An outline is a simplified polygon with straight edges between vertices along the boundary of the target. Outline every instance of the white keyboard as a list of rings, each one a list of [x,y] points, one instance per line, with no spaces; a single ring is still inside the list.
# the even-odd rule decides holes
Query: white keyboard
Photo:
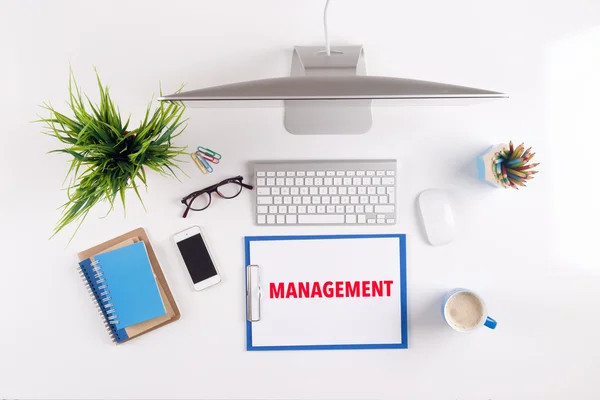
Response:
[[[258,225],[269,225],[374,224],[387,225],[396,223],[396,160],[344,160],[342,161],[287,161],[253,162],[256,199],[256,221]]]

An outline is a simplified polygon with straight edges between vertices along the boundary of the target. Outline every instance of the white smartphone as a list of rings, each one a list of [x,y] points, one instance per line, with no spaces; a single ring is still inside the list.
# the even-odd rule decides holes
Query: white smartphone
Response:
[[[180,255],[192,281],[194,289],[198,291],[214,285],[221,281],[221,277],[218,272],[213,258],[201,230],[198,226],[194,226],[182,232],[175,234],[173,238],[178,249]]]

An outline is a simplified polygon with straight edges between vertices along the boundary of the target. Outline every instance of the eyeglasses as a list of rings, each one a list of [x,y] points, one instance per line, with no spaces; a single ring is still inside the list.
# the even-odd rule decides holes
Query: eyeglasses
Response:
[[[182,199],[181,203],[186,205],[186,209],[183,214],[183,218],[186,218],[190,210],[197,211],[201,211],[209,207],[211,203],[211,194],[215,192],[222,198],[229,199],[237,197],[241,192],[243,188],[246,188],[252,190],[254,186],[244,184],[242,175],[237,177],[226,179],[221,182],[190,194]]]

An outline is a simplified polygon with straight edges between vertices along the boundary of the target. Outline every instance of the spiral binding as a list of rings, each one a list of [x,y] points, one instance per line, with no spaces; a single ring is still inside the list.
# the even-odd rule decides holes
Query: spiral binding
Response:
[[[108,286],[103,276],[102,268],[99,264],[97,259],[90,264],[94,272],[94,276],[90,277],[87,273],[84,268],[80,267],[78,269],[80,275],[85,284],[90,295],[99,314],[102,315],[105,328],[111,337],[111,340],[116,343],[118,338],[115,325],[119,324],[118,316],[114,307]],[[98,293],[90,283],[94,278],[98,289],[100,292]]]

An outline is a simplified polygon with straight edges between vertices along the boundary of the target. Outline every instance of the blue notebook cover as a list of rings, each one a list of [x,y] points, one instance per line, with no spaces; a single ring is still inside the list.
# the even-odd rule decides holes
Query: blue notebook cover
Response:
[[[132,325],[165,315],[166,312],[143,241],[137,243],[95,256],[97,272],[91,266],[93,277],[97,279],[95,283],[99,298],[99,302],[106,313],[108,322],[118,331],[126,328]],[[83,262],[90,264],[90,259]]]

